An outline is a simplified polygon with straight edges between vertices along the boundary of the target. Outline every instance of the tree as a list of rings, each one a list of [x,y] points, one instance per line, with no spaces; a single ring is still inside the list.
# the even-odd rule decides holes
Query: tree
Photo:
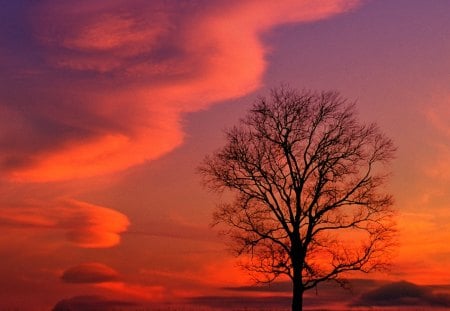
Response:
[[[384,187],[388,174],[386,166],[394,156],[395,148],[392,141],[381,132],[376,124],[365,125],[357,121],[355,104],[349,104],[336,92],[299,92],[289,87],[283,86],[272,91],[268,99],[263,97],[257,100],[239,125],[226,130],[226,143],[220,150],[205,158],[200,166],[199,171],[206,186],[215,191],[230,191],[234,196],[233,202],[220,204],[214,214],[214,223],[225,224],[225,231],[236,254],[244,258],[243,265],[261,282],[270,282],[282,275],[287,275],[293,283],[292,311],[302,310],[304,292],[315,287],[321,282],[333,280],[344,285],[343,273],[350,271],[360,271],[367,272],[384,267],[395,236],[393,202],[392,196],[386,193]]]

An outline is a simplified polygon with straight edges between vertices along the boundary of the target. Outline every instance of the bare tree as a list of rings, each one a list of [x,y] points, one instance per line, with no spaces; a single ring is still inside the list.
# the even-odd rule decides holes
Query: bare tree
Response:
[[[260,98],[239,125],[226,130],[226,143],[224,147],[204,160],[199,169],[206,185],[216,191],[231,190],[235,197],[233,202],[219,205],[214,215],[215,223],[225,224],[227,234],[232,242],[233,250],[244,258],[243,266],[248,269],[262,282],[270,282],[279,276],[286,275],[293,281],[292,311],[302,310],[304,292],[324,281],[334,280],[343,284],[342,274],[349,271],[361,271],[368,272],[385,266],[388,251],[392,245],[395,232],[393,220],[392,198],[383,188],[387,177],[386,166],[394,156],[395,148],[391,140],[382,134],[376,124],[365,125],[358,122],[354,105],[349,103],[336,92],[299,92],[287,86],[272,90],[269,98]]]

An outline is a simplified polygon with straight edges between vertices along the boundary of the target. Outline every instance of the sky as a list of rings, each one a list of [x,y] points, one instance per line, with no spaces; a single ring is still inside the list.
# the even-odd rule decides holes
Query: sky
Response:
[[[142,306],[175,305],[207,308],[250,306],[288,307],[289,287],[284,281],[267,288],[255,287],[245,271],[241,271],[210,223],[214,207],[221,198],[203,189],[195,169],[205,156],[224,144],[223,129],[235,124],[257,98],[285,82],[298,89],[335,90],[350,101],[355,101],[362,122],[376,122],[398,147],[387,189],[394,195],[400,239],[389,271],[368,275],[349,275],[355,290],[347,292],[327,284],[305,299],[309,307],[355,306],[402,307],[412,303],[426,308],[450,307],[450,15],[450,2],[446,0],[262,0],[158,0],[0,1],[0,310],[58,310],[73,305],[84,310],[135,309]]]

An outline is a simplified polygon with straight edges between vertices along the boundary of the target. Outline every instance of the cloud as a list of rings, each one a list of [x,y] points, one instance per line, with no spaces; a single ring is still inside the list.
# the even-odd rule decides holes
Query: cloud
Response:
[[[450,295],[436,294],[427,286],[422,286],[404,281],[401,282],[389,283],[362,295],[355,305],[366,306],[427,306],[450,307]]]
[[[128,218],[124,214],[108,208],[81,202],[77,201],[69,201],[67,205],[69,209],[66,209],[68,217],[60,221],[58,225],[67,230],[67,238],[72,242],[82,247],[90,248],[109,247],[117,245],[120,241],[120,233],[125,232],[129,224]]]
[[[117,281],[119,278],[118,272],[111,268],[101,263],[91,262],[93,263],[84,263],[70,268],[65,271],[64,272],[61,277],[62,280],[67,283],[97,283]]]
[[[123,310],[134,309],[140,305],[133,302],[128,301],[116,300],[109,299],[99,296],[76,296],[68,299],[64,299],[60,301],[53,307],[52,311],[63,311],[67,310],[76,311],[108,311],[118,309]]]
[[[20,44],[16,44],[17,38],[5,34],[2,42],[8,52],[1,55],[4,64],[14,64],[11,68],[6,65],[0,76],[0,111],[5,112],[0,129],[0,169],[7,178],[22,181],[40,182],[89,177],[113,172],[160,157],[180,145],[183,139],[183,131],[180,122],[183,113],[201,110],[216,102],[241,96],[257,89],[261,84],[266,65],[265,57],[269,49],[260,38],[262,33],[280,24],[314,21],[352,10],[359,2],[354,0],[284,1],[197,1],[193,2],[126,0],[68,2],[45,0],[26,5],[28,11],[14,22],[27,35],[20,37]],[[17,14],[10,6],[4,9]],[[10,25],[1,29],[15,28]]]
[[[2,207],[0,210],[0,226],[8,228],[41,229],[55,229],[65,231],[67,240],[80,247],[89,248],[102,248],[116,246],[120,241],[120,234],[128,229],[129,222],[128,218],[123,214],[114,210],[104,207],[74,200],[64,200],[38,204],[36,203],[18,207]]]

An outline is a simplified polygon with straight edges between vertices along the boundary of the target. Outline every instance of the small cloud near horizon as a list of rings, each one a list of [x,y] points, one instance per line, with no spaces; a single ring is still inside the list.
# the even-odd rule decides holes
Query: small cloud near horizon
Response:
[[[450,293],[437,293],[434,291],[432,286],[418,285],[404,281],[399,282],[394,282],[383,285],[364,294],[352,305],[357,306],[377,306],[381,307],[400,306],[418,306],[441,307],[450,307]]]

